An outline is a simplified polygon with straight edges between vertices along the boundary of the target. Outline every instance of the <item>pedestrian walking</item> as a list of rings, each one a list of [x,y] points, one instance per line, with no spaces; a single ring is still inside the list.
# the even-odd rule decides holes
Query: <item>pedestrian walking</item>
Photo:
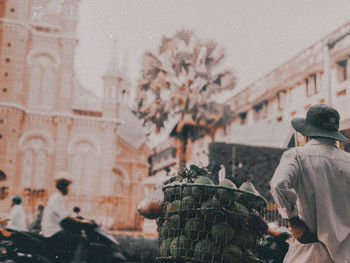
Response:
[[[284,153],[271,181],[271,192],[282,217],[289,220],[291,231],[295,239],[291,245],[283,263],[350,263],[350,154],[339,149],[336,142],[348,140],[339,130],[339,114],[335,109],[323,104],[318,104],[309,109],[305,118],[297,118],[292,120],[292,127],[306,137],[307,143],[303,146],[292,148]]]

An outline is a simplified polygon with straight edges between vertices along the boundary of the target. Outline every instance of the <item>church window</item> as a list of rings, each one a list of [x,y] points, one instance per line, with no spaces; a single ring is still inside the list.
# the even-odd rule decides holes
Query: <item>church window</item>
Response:
[[[34,137],[27,141],[24,145],[23,163],[22,180],[22,188],[28,188],[43,189],[45,185],[45,177],[47,169],[47,162],[48,157],[47,152],[48,146],[42,138],[38,137]]]
[[[71,164],[71,168],[72,174],[74,178],[74,185],[72,185],[74,194],[80,194],[87,195],[93,193],[94,189],[93,180],[95,175],[97,174],[96,151],[94,147],[91,143],[86,141],[82,141],[75,145],[74,146],[72,152]]]

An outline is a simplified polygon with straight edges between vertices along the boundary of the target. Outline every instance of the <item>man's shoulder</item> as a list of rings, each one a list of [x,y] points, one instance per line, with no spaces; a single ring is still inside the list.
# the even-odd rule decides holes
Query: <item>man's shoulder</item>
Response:
[[[283,153],[283,157],[286,158],[295,158],[297,154],[297,151],[301,151],[299,150],[303,147],[295,147],[291,148],[287,150]]]

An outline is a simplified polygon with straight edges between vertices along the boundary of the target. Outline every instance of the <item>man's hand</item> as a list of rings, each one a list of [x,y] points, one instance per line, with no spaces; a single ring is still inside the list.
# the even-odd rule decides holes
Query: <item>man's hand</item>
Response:
[[[0,224],[7,224],[9,220],[9,218],[0,218]]]
[[[318,241],[317,236],[316,234],[312,233],[311,232],[307,225],[297,216],[290,219],[289,220],[290,225],[291,229],[291,232],[294,238],[298,240],[301,243],[306,244],[316,242]]]

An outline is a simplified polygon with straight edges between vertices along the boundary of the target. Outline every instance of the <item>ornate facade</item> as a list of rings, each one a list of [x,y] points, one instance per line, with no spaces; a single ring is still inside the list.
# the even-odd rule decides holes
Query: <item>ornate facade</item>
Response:
[[[54,189],[53,177],[57,171],[66,170],[72,174],[74,180],[69,197],[69,207],[80,206],[83,216],[100,221],[105,227],[120,230],[142,230],[142,218],[136,214],[136,207],[143,197],[141,181],[147,176],[148,170],[147,156],[148,151],[141,125],[123,102],[128,92],[128,83],[113,59],[104,78],[104,97],[100,98],[82,87],[75,77],[73,66],[74,51],[78,41],[76,37],[77,15],[79,0],[48,1],[44,0],[0,0],[0,168],[8,175],[5,184],[9,192],[2,194],[0,213],[6,213],[9,209],[11,194],[21,194],[24,198],[24,204],[28,217],[28,221],[32,220],[37,206],[45,203],[48,196]]]

